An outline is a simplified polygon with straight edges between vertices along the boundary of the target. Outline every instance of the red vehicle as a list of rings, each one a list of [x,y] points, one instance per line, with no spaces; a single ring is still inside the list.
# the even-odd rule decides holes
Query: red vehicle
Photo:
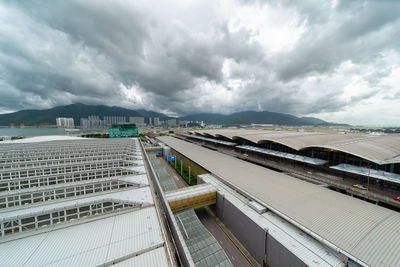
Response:
[[[393,196],[393,199],[399,201],[400,201],[400,196]]]

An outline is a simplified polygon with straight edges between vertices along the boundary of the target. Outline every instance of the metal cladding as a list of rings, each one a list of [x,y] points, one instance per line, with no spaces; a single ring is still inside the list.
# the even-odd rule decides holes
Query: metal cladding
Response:
[[[319,148],[330,149],[350,154],[360,157],[380,165],[385,164],[400,163],[400,134],[380,135],[371,136],[358,133],[334,133],[312,132],[279,131],[249,130],[228,129],[224,130],[208,130],[195,132],[199,134],[210,137],[223,137],[232,140],[244,139],[257,144],[261,144],[265,142],[274,142],[291,148],[298,151],[314,147]]]
[[[400,222],[400,213],[357,199],[333,191],[262,167],[254,164],[171,137],[160,137],[159,139],[175,150],[228,183],[249,195],[268,209],[310,235],[319,241],[361,264],[375,266],[397,266],[400,261],[400,233],[398,229]]]
[[[0,266],[107,266],[118,262],[120,266],[170,266],[171,261],[165,240],[164,228],[160,222],[159,214],[155,205],[147,171],[144,165],[141,144],[137,138],[112,139],[91,139],[60,137],[42,137],[24,139],[0,144]]]

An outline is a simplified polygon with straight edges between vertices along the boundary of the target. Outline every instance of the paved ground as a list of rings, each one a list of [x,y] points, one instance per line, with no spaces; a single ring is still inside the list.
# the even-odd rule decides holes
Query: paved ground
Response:
[[[234,266],[246,267],[247,266],[259,266],[255,261],[240,243],[236,239],[231,236],[228,236],[227,230],[225,226],[221,225],[222,223],[212,216],[206,208],[195,209],[195,211],[198,217],[203,224],[208,230],[216,239],[224,250],[230,260]],[[247,260],[245,256],[246,254],[249,260]]]

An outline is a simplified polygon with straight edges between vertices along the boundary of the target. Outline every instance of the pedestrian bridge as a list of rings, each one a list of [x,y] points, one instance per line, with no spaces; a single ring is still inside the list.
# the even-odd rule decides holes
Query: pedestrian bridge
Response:
[[[209,184],[201,184],[199,185],[193,186],[179,189],[166,192],[166,197],[172,211],[175,212],[190,207],[194,209],[214,204],[216,203],[216,195],[217,189],[213,185]]]

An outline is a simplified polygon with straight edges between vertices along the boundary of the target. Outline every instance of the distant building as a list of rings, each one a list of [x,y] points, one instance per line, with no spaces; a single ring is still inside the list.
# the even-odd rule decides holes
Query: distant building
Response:
[[[159,126],[160,125],[160,121],[158,117],[154,117],[153,119],[154,123],[154,126]]]
[[[149,123],[147,124],[152,125],[152,119],[153,118],[149,117]]]
[[[90,116],[87,118],[81,118],[80,120],[80,124],[81,128],[104,128],[105,125],[104,120],[100,120],[99,116]]]
[[[117,124],[126,123],[126,117],[124,116],[104,116],[104,122],[106,126],[109,126],[113,124]]]
[[[169,126],[174,127],[177,125],[176,120],[177,119],[168,119],[170,120],[166,120],[166,124]]]
[[[182,127],[187,128],[187,127],[190,122],[191,121],[179,121],[179,126]]]
[[[73,128],[75,127],[74,123],[74,119],[72,118],[67,118],[59,117],[61,118],[56,118],[56,123],[58,128]]]
[[[100,117],[95,115],[91,115],[93,116],[88,116],[88,120],[90,120],[95,121],[95,120],[99,121],[100,119]]]
[[[89,122],[88,118],[81,118],[80,120],[80,124],[81,128],[89,128]]]
[[[131,137],[136,137],[140,134],[139,133],[137,126],[134,124],[113,124],[111,128],[109,130],[109,137],[112,138]]]
[[[142,127],[146,125],[144,121],[144,117],[129,117],[129,123],[133,123],[137,125],[138,127]]]

